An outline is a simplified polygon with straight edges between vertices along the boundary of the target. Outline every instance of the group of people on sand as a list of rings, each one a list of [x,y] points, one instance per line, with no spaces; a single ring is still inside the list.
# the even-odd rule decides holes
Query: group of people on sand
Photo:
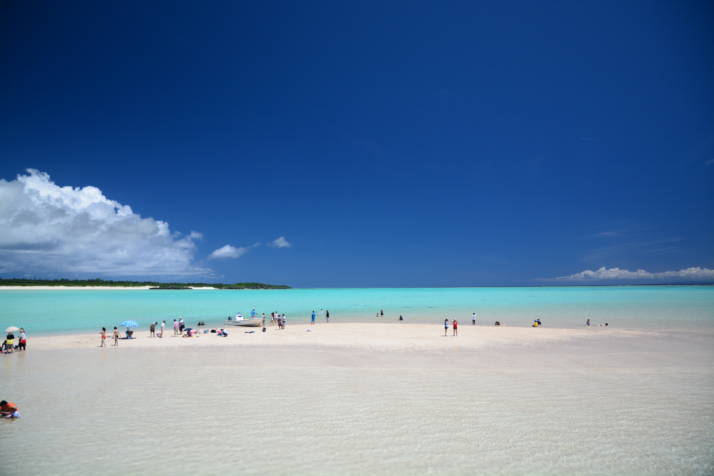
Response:
[[[166,327],[166,321],[162,320],[160,324],[157,320],[149,325],[149,337],[163,338]],[[179,336],[183,335],[186,328],[185,323],[182,317],[173,320],[173,336]]]
[[[4,340],[0,349],[2,353],[7,354],[12,353],[15,351],[25,351],[27,343],[27,335],[24,329],[20,327],[19,334],[17,341],[13,332],[9,332]]]
[[[118,347],[119,342],[119,332],[118,328],[114,325],[111,337],[113,341],[113,347]],[[106,347],[106,341],[108,337],[106,328],[102,326],[100,333],[100,347]]]
[[[454,320],[451,321],[451,325],[453,333],[453,337],[458,335],[458,321],[454,319]],[[445,317],[444,322],[444,336],[447,336],[448,331],[449,327],[449,319]]]
[[[200,333],[200,327],[205,326],[205,322],[199,321],[196,328],[187,327],[183,318],[174,319],[173,328],[174,332],[173,336],[190,337],[197,337]],[[166,325],[166,321],[162,320],[160,324],[157,320],[149,325],[149,337],[163,338]],[[100,347],[106,347],[106,342],[109,337],[106,327],[102,327],[100,333]],[[208,334],[209,332],[221,337],[227,337],[228,333],[222,328],[218,329],[204,330],[203,333]],[[112,346],[117,347],[119,342],[120,336],[118,328],[114,326],[111,336],[113,342]],[[281,325],[284,327],[284,318]]]
[[[163,334],[166,326],[166,321],[164,320],[160,324],[156,321],[150,324],[149,327],[149,337],[154,337],[163,338]],[[158,328],[158,332],[157,334],[157,330]]]
[[[270,312],[270,320],[269,322],[270,326],[277,325],[279,329],[285,329],[285,325],[287,320],[286,314],[282,313],[274,312]],[[262,313],[262,318],[261,327],[265,328],[267,322],[267,317],[265,313]]]

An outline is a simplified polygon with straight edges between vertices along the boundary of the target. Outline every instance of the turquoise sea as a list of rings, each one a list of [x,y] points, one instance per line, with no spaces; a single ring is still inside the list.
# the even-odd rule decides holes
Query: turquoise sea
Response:
[[[128,319],[136,320],[144,330],[151,321],[169,320],[181,316],[191,325],[200,320],[219,325],[227,316],[241,312],[247,315],[253,307],[260,314],[274,311],[288,314],[288,324],[307,322],[311,311],[330,310],[332,322],[349,321],[396,321],[401,314],[407,322],[438,322],[445,317],[469,322],[473,311],[477,313],[479,324],[490,325],[497,320],[513,326],[527,326],[538,316],[549,327],[582,327],[587,317],[595,325],[606,322],[619,328],[685,328],[714,327],[714,286],[596,286],[592,287],[530,287],[319,289],[263,290],[160,290],[0,290],[0,329],[13,325],[23,327],[30,333],[37,334],[95,330],[103,326],[109,327]],[[384,310],[384,317],[375,317],[380,309]]]

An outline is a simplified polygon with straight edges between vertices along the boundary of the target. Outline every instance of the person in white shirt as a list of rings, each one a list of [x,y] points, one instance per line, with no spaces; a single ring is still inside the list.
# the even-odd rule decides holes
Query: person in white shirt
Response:
[[[472,315],[472,325],[476,325],[476,314],[475,311]]]

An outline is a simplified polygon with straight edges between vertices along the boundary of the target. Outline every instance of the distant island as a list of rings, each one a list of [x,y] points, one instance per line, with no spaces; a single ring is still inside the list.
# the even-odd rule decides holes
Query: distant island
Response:
[[[0,287],[7,287],[11,286],[18,287],[104,287],[146,288],[161,290],[187,290],[195,288],[238,289],[290,289],[290,286],[284,285],[277,285],[254,282],[245,282],[229,284],[219,283],[166,283],[151,281],[120,281],[97,279],[80,280],[62,279],[54,279],[50,280],[40,279],[22,279],[12,278],[6,279],[0,278]]]

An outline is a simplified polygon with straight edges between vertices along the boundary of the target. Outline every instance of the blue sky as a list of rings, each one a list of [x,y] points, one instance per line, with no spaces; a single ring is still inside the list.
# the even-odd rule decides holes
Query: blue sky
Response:
[[[0,210],[0,276],[50,276],[151,277],[212,281],[261,281],[302,286],[449,286],[603,282],[714,281],[714,9],[709,2],[150,2],[44,4],[13,3],[0,16],[3,105],[0,127]],[[96,186],[100,197],[90,190],[58,188]],[[115,203],[132,208],[121,214]]]

